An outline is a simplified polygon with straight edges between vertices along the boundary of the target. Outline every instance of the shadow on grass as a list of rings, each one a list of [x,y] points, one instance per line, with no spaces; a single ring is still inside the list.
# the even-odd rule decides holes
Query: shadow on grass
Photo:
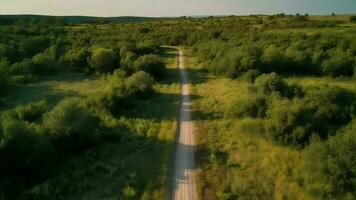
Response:
[[[208,73],[205,70],[201,69],[194,68],[188,67],[189,76],[190,78],[190,82],[195,85],[198,84],[206,83],[208,79],[207,77]]]

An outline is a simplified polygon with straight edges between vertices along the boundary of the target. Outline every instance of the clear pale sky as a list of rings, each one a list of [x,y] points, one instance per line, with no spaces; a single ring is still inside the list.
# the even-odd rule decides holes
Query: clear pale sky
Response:
[[[356,0],[0,0],[0,14],[35,14],[58,15],[79,15],[102,16],[177,16],[200,15],[229,15],[233,14],[237,15],[256,14],[271,14],[284,12],[293,14],[297,13],[322,14],[339,13],[356,13]]]

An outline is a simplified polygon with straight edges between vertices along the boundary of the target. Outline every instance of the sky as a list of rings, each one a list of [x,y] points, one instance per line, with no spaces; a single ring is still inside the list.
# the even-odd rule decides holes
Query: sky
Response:
[[[356,0],[0,0],[0,14],[33,14],[56,15],[75,15],[98,16],[151,16],[155,17],[164,16],[184,16],[207,15],[237,15],[260,14],[269,14],[282,13],[294,14],[298,13],[321,14],[330,14],[333,12],[337,14],[352,14],[356,13]]]

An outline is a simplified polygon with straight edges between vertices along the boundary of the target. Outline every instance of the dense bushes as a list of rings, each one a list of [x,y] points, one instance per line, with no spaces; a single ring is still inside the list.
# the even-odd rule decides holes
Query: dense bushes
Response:
[[[119,70],[114,73],[106,77],[108,83],[107,88],[101,93],[90,96],[86,98],[67,98],[61,101],[52,108],[46,101],[41,101],[19,106],[2,114],[0,118],[0,161],[2,164],[0,167],[0,191],[4,194],[0,198],[13,199],[17,197],[19,191],[38,183],[53,175],[51,169],[57,164],[83,152],[96,147],[103,142],[111,142],[116,141],[125,134],[122,130],[129,131],[122,125],[117,125],[114,127],[109,127],[104,124],[101,117],[104,111],[105,112],[123,115],[130,112],[137,101],[146,100],[153,91],[153,78],[146,72],[138,72],[128,77],[123,71]]]
[[[355,56],[352,52],[351,50],[345,51],[338,49],[334,50],[329,53],[331,55],[329,59],[323,61],[322,64],[322,70],[324,74],[331,76],[339,76],[343,75],[347,76],[351,76],[354,74],[355,66]]]
[[[199,43],[193,47],[193,52],[210,72],[234,78],[242,75],[249,70],[258,70],[262,72],[293,73],[291,74],[308,74],[334,76],[353,76],[355,67],[355,52],[351,44],[355,43],[354,39],[346,35],[344,38],[323,34],[305,35],[301,33],[295,33],[289,38],[284,35],[276,35],[268,33],[261,33],[257,35],[249,34],[244,35],[240,38],[228,42],[217,40]]]
[[[304,147],[308,145],[312,136],[316,136],[325,141],[329,136],[334,135],[339,128],[349,123],[356,112],[355,108],[356,104],[356,95],[351,91],[333,86],[324,85],[316,88],[303,89],[299,86],[292,84],[287,84],[285,80],[274,72],[269,74],[262,74],[255,79],[254,83],[248,82],[247,89],[248,94],[241,94],[236,96],[232,96],[230,102],[225,102],[223,108],[224,116],[228,117],[249,118],[259,118],[264,120],[263,127],[265,136],[285,145],[289,145],[297,147]]]
[[[309,143],[310,138],[312,134],[316,134],[323,139],[327,139],[329,135],[332,135],[340,127],[348,123],[352,118],[355,113],[354,107],[355,105],[355,94],[346,90],[334,87],[327,87],[322,89],[312,90],[307,93],[304,98],[298,98],[290,100],[274,97],[271,102],[268,108],[267,115],[269,120],[267,126],[267,133],[275,139],[284,144],[290,144],[298,146],[303,146]]]
[[[304,153],[305,158],[309,161],[305,163],[304,167],[305,171],[304,178],[304,184],[308,192],[318,199],[354,199],[356,196],[355,190],[356,185],[355,181],[356,165],[356,152],[355,148],[356,144],[356,124],[354,120],[349,126],[340,131],[325,142],[317,141],[317,140],[308,147]]]
[[[136,73],[129,77],[125,78],[125,74],[124,74],[117,70],[114,74],[108,77],[108,82],[107,87],[105,91],[94,96],[89,99],[87,103],[95,108],[103,109],[115,114],[121,114],[124,112],[133,108],[136,101],[138,100],[147,98],[153,91],[153,78],[147,73],[142,71]]]

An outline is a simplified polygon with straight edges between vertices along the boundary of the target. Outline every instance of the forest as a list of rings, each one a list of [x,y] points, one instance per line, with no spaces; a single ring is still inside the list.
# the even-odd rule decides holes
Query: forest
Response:
[[[170,169],[178,118],[180,95],[177,48],[182,48],[187,56],[186,62],[191,78],[193,109],[193,120],[197,127],[196,137],[198,142],[196,155],[198,195],[203,199],[233,200],[240,199],[356,199],[356,26],[355,15],[334,16],[290,15],[282,14],[265,15],[156,19],[143,18],[134,21],[107,20],[103,19],[84,21],[79,20],[68,23],[64,18],[56,17],[34,18],[30,16],[14,17],[0,16],[0,199],[166,199],[167,174]]]

